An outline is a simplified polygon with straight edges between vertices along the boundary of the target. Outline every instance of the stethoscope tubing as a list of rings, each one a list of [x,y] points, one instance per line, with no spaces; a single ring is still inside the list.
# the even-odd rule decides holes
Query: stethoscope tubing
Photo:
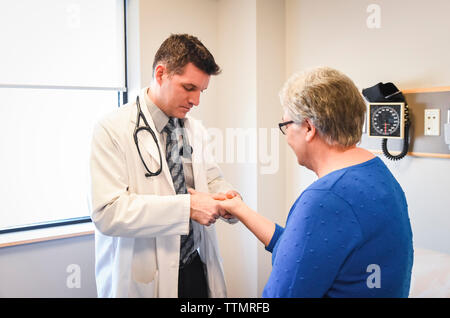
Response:
[[[155,133],[149,125],[141,109],[138,95],[136,99],[137,111],[137,116],[135,129],[133,134],[133,138],[140,158],[143,164],[146,171],[145,177],[149,177],[158,176],[162,171],[162,159],[161,150]],[[155,142],[158,150],[159,158],[159,169],[155,172],[150,171],[145,162],[142,156],[140,149],[138,145],[138,141],[137,134],[143,130],[148,131],[151,135]],[[140,118],[142,117],[145,126],[139,127],[140,123]]]
[[[160,174],[162,170],[162,159],[161,150],[155,133],[148,123],[145,116],[141,110],[139,97],[138,95],[136,99],[137,113],[136,124],[135,129],[133,135],[134,140],[139,156],[146,170],[145,176],[148,177],[156,176]],[[158,150],[159,156],[159,160],[160,164],[159,169],[155,172],[150,171],[145,162],[143,158],[140,150],[138,145],[138,141],[137,134],[143,130],[148,131],[153,138],[156,144]],[[193,149],[187,142],[187,141],[182,130],[182,139],[183,145],[180,151],[180,155],[188,159],[192,158]],[[145,126],[139,127],[141,117]],[[189,151],[182,151],[186,149]]]

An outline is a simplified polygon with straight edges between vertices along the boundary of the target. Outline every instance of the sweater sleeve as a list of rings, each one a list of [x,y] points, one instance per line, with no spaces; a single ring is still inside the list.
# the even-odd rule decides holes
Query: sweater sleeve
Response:
[[[275,224],[275,230],[270,242],[269,243],[265,248],[268,251],[272,253],[275,246],[278,240],[281,236],[284,230],[284,228],[277,224]]]
[[[324,190],[307,190],[302,196],[289,216],[286,226],[275,247],[272,272],[263,292],[263,297],[323,297],[331,287],[342,265],[361,240],[361,230],[359,225],[350,205],[332,192]],[[268,246],[273,248],[272,242]]]

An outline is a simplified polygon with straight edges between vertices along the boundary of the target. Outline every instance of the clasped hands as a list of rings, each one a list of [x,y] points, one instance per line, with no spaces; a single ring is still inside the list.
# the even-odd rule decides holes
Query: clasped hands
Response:
[[[235,191],[229,191],[225,193],[221,193],[211,194],[197,191],[193,189],[189,188],[188,191],[190,195],[190,218],[201,224],[208,226],[216,222],[219,217],[229,220],[235,218],[240,205],[243,203],[239,194]]]

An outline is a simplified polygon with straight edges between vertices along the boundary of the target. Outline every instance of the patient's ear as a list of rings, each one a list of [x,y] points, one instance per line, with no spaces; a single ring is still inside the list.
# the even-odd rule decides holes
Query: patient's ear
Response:
[[[316,128],[310,119],[305,119],[304,122],[304,124],[306,128],[306,133],[305,138],[307,142],[311,142],[313,140],[317,133]]]

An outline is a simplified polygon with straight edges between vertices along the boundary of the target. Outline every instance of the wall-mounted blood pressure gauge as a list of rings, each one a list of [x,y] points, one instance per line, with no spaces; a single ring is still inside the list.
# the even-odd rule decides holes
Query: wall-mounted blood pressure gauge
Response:
[[[388,103],[369,103],[369,114],[368,118],[369,136],[371,137],[392,138],[399,139],[403,138],[404,126],[404,113],[405,103],[400,103],[390,102]]]

